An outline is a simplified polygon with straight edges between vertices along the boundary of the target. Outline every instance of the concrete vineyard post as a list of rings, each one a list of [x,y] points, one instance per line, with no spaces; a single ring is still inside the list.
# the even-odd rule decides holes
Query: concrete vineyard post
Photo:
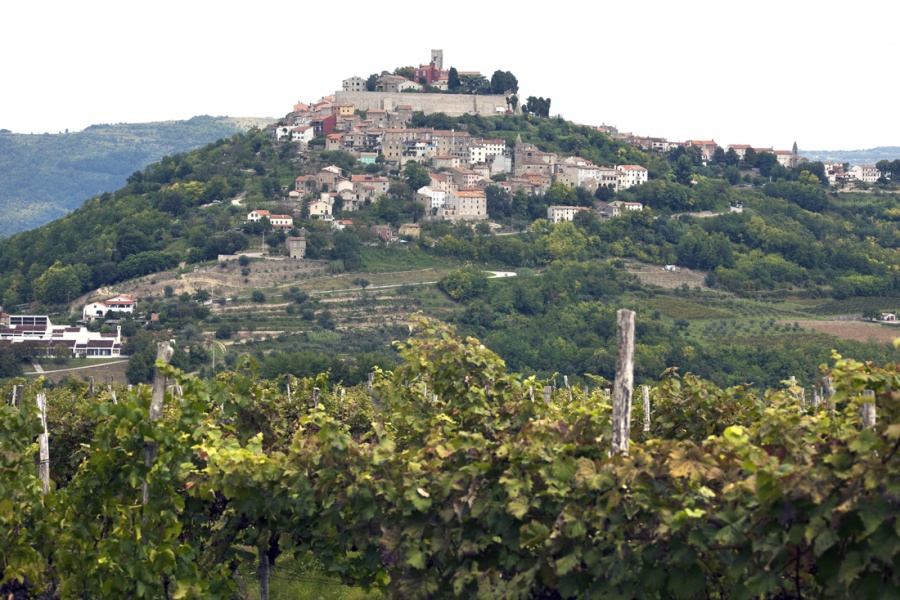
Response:
[[[613,396],[612,421],[612,453],[628,454],[633,386],[635,312],[625,309],[619,309],[617,313],[617,346],[616,369]]]
[[[166,378],[157,366],[154,370],[154,375],[149,413],[149,420],[151,424],[161,418],[166,390]],[[157,361],[167,365],[175,352],[169,342],[165,341],[157,343]],[[144,455],[145,465],[149,470],[152,466],[158,451],[158,442],[145,442]],[[142,484],[142,504],[146,505],[149,500],[149,487],[146,478]]]

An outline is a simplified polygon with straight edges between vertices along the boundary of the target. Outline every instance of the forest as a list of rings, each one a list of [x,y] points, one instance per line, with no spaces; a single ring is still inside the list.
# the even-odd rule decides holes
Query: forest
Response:
[[[0,162],[4,165],[0,180],[0,198],[6,209],[5,218],[0,225],[0,237],[42,226],[79,207],[87,199],[104,192],[112,192],[124,185],[128,175],[170,154],[186,152],[247,129],[250,125],[242,120],[223,117],[198,116],[187,120],[136,124],[100,124],[91,126],[82,131],[38,134],[17,134],[7,131],[0,134]]]

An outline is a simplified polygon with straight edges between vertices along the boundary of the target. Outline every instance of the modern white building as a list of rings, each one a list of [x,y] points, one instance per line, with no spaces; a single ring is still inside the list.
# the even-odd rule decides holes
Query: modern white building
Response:
[[[46,315],[9,315],[3,319],[3,326],[0,330],[0,340],[11,343],[34,342],[43,347],[48,354],[61,344],[68,347],[73,356],[92,358],[111,357],[120,356],[122,347],[121,328],[117,326],[117,332],[108,334],[91,332],[85,327],[54,326]]]

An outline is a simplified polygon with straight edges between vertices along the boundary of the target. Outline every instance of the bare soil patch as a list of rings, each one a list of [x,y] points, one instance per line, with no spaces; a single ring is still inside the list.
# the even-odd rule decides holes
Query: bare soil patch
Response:
[[[807,320],[798,322],[803,329],[810,329],[845,339],[864,342],[885,343],[891,342],[896,338],[900,337],[900,327],[888,326],[860,321],[828,321]]]
[[[678,271],[667,271],[662,266],[630,261],[626,266],[627,271],[637,276],[643,283],[669,289],[681,288],[685,284],[692,289],[699,287],[703,290],[711,290],[704,284],[707,272],[680,267]]]

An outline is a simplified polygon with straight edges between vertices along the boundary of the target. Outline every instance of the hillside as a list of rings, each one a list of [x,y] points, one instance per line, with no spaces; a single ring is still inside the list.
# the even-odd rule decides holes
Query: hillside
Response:
[[[417,113],[412,120],[419,136],[438,131],[499,141],[511,149],[603,166],[626,163],[646,166],[651,180],[623,190],[577,188],[558,180],[544,190],[506,192],[505,185],[531,185],[528,177],[482,183],[489,216],[472,227],[463,222],[427,219],[422,200],[412,193],[431,177],[470,176],[470,172],[436,167],[429,158],[400,167],[387,161],[364,164],[349,152],[293,143],[256,128],[189,153],[173,155],[129,176],[123,189],[94,198],[54,223],[0,241],[0,295],[9,312],[51,313],[56,323],[76,320],[83,302],[126,292],[139,298],[141,312],[159,318],[142,329],[132,320],[124,330],[134,339],[128,377],[135,382],[149,377],[151,340],[169,331],[179,343],[178,365],[208,376],[251,354],[268,377],[288,372],[303,377],[324,370],[348,384],[363,380],[372,365],[391,365],[397,360],[392,341],[402,337],[409,316],[418,311],[452,322],[496,350],[512,369],[542,376],[567,375],[572,382],[613,375],[613,307],[632,307],[640,313],[637,380],[652,383],[670,366],[690,370],[724,386],[744,382],[768,388],[793,375],[811,382],[833,348],[869,360],[897,360],[897,351],[878,341],[889,329],[851,341],[828,334],[843,331],[827,321],[896,311],[900,304],[900,253],[895,226],[900,214],[893,196],[846,193],[837,198],[809,171],[815,164],[792,170],[769,165],[777,180],[756,188],[764,179],[739,172],[740,188],[725,180],[739,170],[731,164],[704,165],[696,154],[648,155],[592,129],[557,119],[516,116],[451,118]],[[334,207],[334,219],[353,221],[342,231],[308,214],[323,190],[342,182],[348,205]],[[294,217],[288,232],[246,218],[255,209]],[[306,260],[286,258],[285,235],[299,235],[305,228]],[[547,218],[549,206],[582,207],[573,222],[550,223]],[[605,216],[601,198],[649,208]],[[417,219],[421,235],[397,240],[399,226]],[[383,190],[360,201],[347,187],[364,191],[377,185]],[[481,271],[513,271],[517,276],[489,280]],[[248,254],[239,261],[217,263],[219,254]]]
[[[189,151],[214,141],[247,130],[250,126],[266,124],[267,120],[200,116],[188,120],[150,123],[93,125],[82,131],[39,135],[0,133],[0,206],[4,206],[4,218],[0,224],[0,238],[46,224],[77,208],[89,197],[118,189],[124,185],[128,175],[167,155]]]
[[[849,163],[852,165],[873,165],[881,160],[886,160],[891,161],[900,157],[900,146],[889,146],[847,151],[843,150],[804,150],[801,152],[809,161],[828,161],[838,163]]]

